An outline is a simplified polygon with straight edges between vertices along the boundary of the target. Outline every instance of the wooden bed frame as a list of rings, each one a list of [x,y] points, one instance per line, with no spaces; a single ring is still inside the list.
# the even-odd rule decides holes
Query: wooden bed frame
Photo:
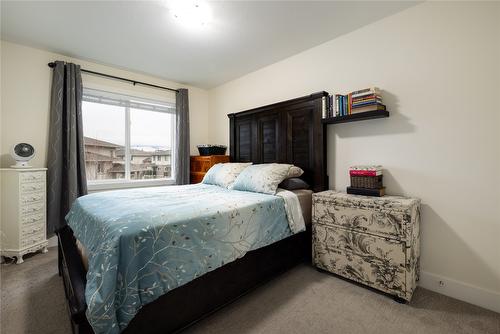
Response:
[[[309,230],[302,232],[270,245],[247,253],[244,257],[223,266],[165,294],[153,302],[144,306],[133,319],[123,333],[169,333],[179,331],[226,305],[246,293],[299,263],[311,260],[311,235]],[[273,162],[292,163],[305,170],[303,177],[311,186],[314,191],[321,191],[327,189],[328,183],[326,172],[326,142],[324,126],[321,122],[322,112],[322,98],[328,96],[326,91],[229,115],[230,123],[230,151],[231,161],[240,162],[269,163]],[[73,333],[78,334],[89,334],[94,333],[85,316],[86,306],[85,298],[86,272],[71,229],[67,226],[58,232],[59,250],[59,273],[63,279]]]

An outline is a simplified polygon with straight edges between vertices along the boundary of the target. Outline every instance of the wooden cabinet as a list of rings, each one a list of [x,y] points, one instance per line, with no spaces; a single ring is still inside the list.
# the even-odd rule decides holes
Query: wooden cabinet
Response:
[[[22,263],[24,254],[39,251],[46,252],[48,243],[46,237],[46,168],[32,168],[22,169],[6,168],[1,170],[2,184],[2,208],[1,217],[2,221],[0,233],[1,237],[0,246],[1,255],[8,257],[17,257],[17,264]]]
[[[229,156],[223,155],[213,155],[209,156],[191,156],[190,163],[190,183],[200,183],[208,170],[214,165],[218,163],[225,163],[230,161]]]
[[[333,191],[327,191],[313,194],[313,262],[319,268],[334,273],[390,294],[407,301],[411,299],[419,274],[419,263],[420,249],[419,242],[420,200],[412,198],[398,197],[394,196],[374,197],[351,195]]]

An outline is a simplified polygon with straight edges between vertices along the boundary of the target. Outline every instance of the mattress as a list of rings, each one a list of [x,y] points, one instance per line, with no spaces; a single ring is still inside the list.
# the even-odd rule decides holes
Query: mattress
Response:
[[[305,189],[300,190],[296,190],[290,191],[296,194],[299,201],[302,213],[306,226],[311,226],[312,208],[312,197],[313,191]],[[78,239],[76,239],[76,244],[82,260],[85,270],[88,270],[88,257],[86,249]]]
[[[296,190],[290,191],[296,194],[299,201],[302,213],[306,226],[310,226],[311,225],[312,215],[312,196],[313,192],[310,190],[304,189],[300,189],[302,190]]]

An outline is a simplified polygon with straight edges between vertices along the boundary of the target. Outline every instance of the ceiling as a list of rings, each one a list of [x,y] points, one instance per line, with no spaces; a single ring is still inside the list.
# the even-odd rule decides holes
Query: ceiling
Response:
[[[1,39],[107,65],[118,67],[204,88],[211,88],[278,61],[415,5],[417,2],[403,1],[252,1],[209,1],[212,12],[212,22],[202,27],[190,28],[179,24],[163,1],[1,1]]]

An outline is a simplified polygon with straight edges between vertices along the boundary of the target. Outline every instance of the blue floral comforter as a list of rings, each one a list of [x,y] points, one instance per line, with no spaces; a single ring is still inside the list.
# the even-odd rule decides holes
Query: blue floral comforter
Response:
[[[96,333],[118,333],[123,330],[143,305],[148,304],[169,291],[242,256],[247,252],[276,242],[292,234],[288,222],[283,198],[264,194],[230,190],[213,185],[198,184],[192,185],[123,190],[97,193],[81,197],[74,204],[66,219],[76,237],[86,249],[89,259],[86,290],[87,318]]]

